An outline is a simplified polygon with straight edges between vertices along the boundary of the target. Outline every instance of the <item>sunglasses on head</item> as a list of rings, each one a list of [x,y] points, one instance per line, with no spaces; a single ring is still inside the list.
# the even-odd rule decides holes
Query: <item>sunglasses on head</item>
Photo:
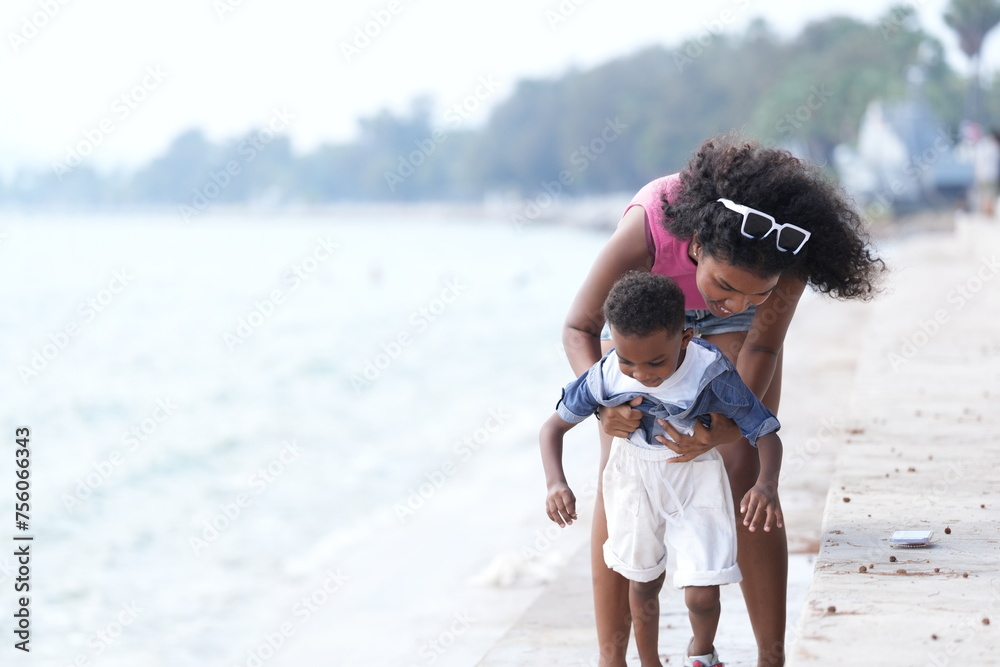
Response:
[[[716,200],[727,208],[743,215],[741,230],[742,235],[748,238],[761,240],[767,237],[772,231],[777,230],[776,239],[776,246],[781,252],[791,251],[794,255],[799,252],[811,236],[809,231],[790,223],[780,224],[775,221],[774,217],[755,209],[736,203],[724,198]]]

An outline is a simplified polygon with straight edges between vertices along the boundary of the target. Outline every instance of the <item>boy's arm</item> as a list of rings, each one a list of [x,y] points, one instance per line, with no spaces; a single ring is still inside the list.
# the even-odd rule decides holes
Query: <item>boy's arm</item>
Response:
[[[756,442],[760,464],[760,469],[757,482],[745,495],[740,504],[740,511],[744,516],[743,522],[752,533],[762,522],[764,532],[769,532],[774,525],[778,528],[783,527],[783,517],[778,497],[778,483],[782,454],[782,444],[776,432],[771,432],[759,437]]]
[[[548,492],[546,500],[546,510],[550,519],[561,526],[570,525],[577,517],[575,506],[576,499],[566,480],[562,462],[563,439],[565,434],[575,425],[564,420],[554,413],[543,425],[539,434],[542,460]]]

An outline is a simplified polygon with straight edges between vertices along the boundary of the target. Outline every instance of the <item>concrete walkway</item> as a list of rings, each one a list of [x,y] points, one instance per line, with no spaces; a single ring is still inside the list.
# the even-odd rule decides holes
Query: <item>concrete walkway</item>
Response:
[[[971,220],[959,223],[954,236],[924,237],[906,242],[894,264],[893,293],[882,299],[865,335],[852,405],[850,434],[839,455],[827,500],[822,545],[789,663],[795,665],[891,664],[896,665],[1000,665],[1000,408],[1000,227]],[[933,544],[926,548],[892,548],[887,540],[895,529],[934,530]]]
[[[995,228],[973,221],[959,225],[957,233],[931,234],[903,241],[890,257],[893,269],[888,293],[871,304],[833,303],[828,300],[803,300],[786,345],[785,386],[809,389],[786,394],[781,413],[786,454],[782,480],[782,496],[791,549],[789,584],[789,665],[891,664],[895,665],[1000,664],[1000,435],[1000,281],[997,277],[1000,237]],[[479,667],[597,664],[589,569],[589,548],[575,553],[564,572],[479,662]],[[754,666],[756,651],[738,586],[723,587],[723,613],[717,643],[728,666]],[[680,593],[666,587],[661,598],[661,648],[666,664],[682,664],[681,652],[690,634]],[[926,549],[890,548],[889,534],[903,528],[934,529],[935,543]],[[633,648],[629,664],[639,664]]]

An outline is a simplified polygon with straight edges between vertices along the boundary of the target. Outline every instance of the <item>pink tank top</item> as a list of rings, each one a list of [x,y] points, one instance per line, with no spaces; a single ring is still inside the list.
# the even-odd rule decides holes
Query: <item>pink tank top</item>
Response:
[[[638,206],[644,209],[647,244],[651,246],[654,261],[651,272],[666,275],[674,279],[685,294],[685,306],[687,310],[708,308],[696,285],[695,278],[697,266],[690,258],[689,253],[690,240],[681,240],[672,235],[663,225],[665,218],[662,208],[664,194],[670,201],[677,195],[681,186],[679,174],[674,174],[651,181],[637,193],[625,210]]]

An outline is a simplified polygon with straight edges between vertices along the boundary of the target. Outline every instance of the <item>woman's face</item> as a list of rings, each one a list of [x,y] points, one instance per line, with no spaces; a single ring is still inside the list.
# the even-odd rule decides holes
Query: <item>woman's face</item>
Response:
[[[774,276],[766,279],[716,259],[704,252],[698,252],[696,256],[697,260],[696,284],[706,303],[709,311],[715,316],[726,317],[746,310],[751,306],[759,305],[765,301],[777,285],[779,276]]]

